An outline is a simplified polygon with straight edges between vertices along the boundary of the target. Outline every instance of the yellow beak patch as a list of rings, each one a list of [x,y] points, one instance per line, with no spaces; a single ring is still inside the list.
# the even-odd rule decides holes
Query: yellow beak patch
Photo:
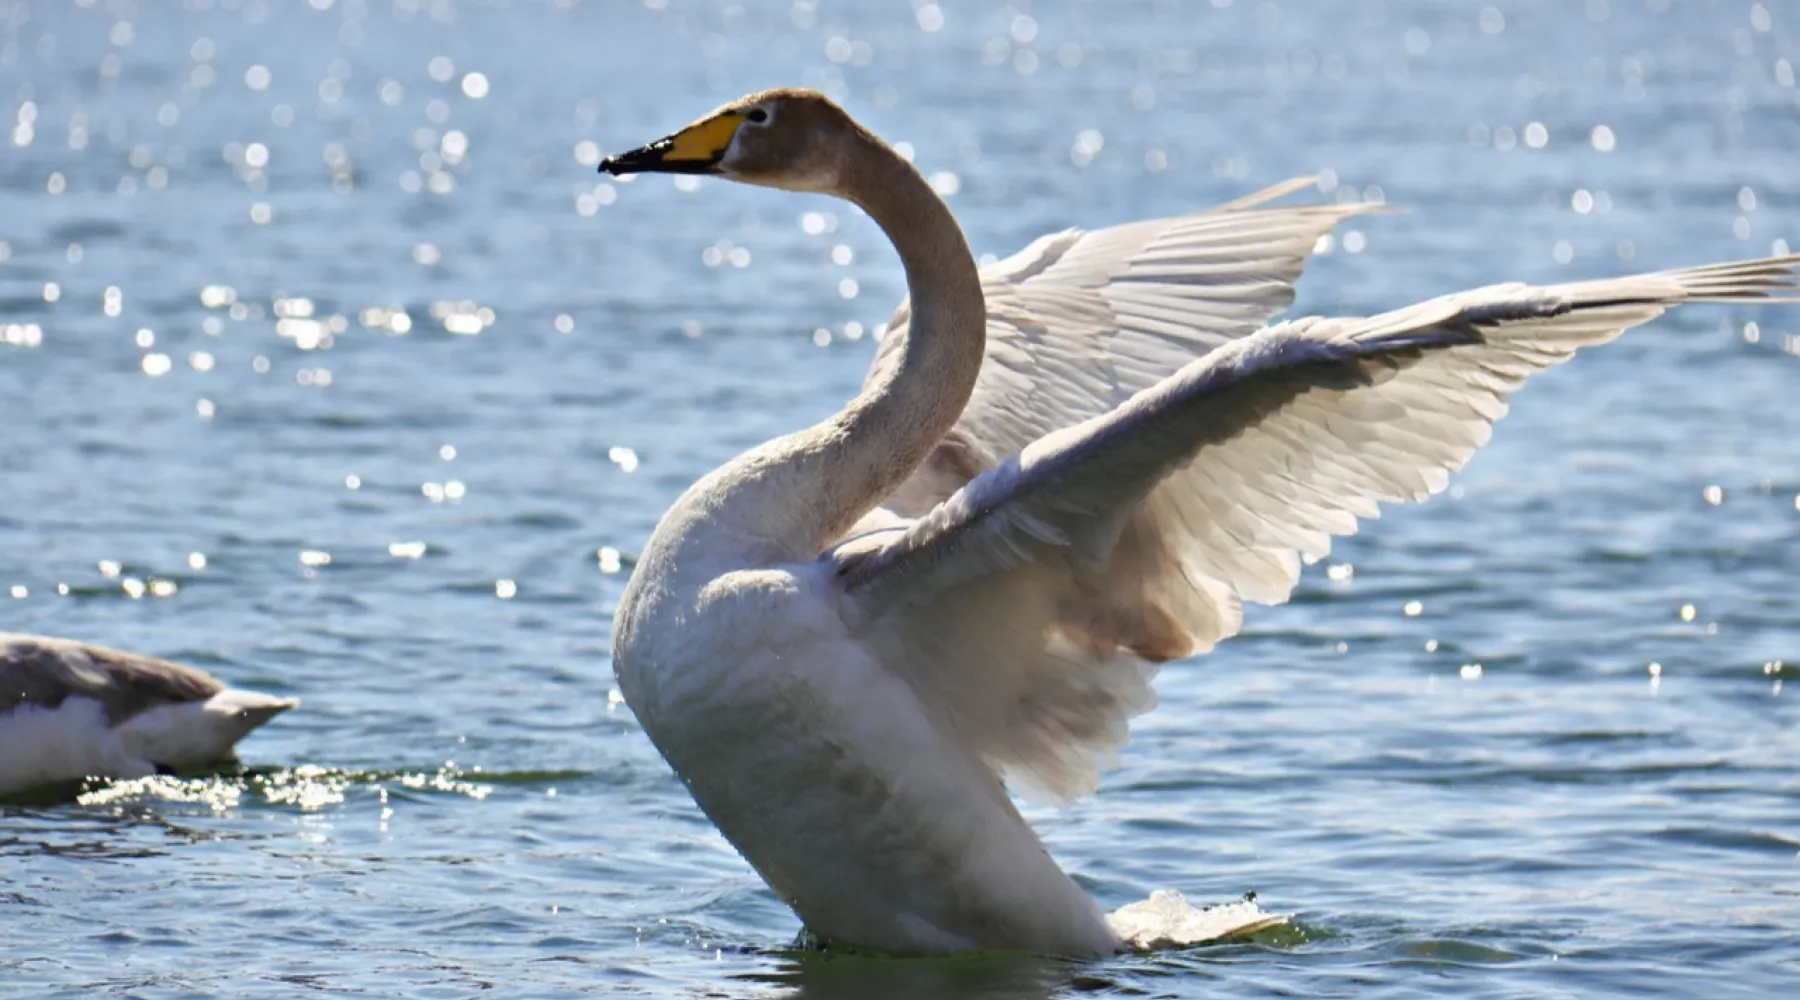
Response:
[[[696,123],[668,137],[666,147],[660,152],[663,161],[690,161],[713,162],[722,157],[744,119],[738,112],[724,112]]]

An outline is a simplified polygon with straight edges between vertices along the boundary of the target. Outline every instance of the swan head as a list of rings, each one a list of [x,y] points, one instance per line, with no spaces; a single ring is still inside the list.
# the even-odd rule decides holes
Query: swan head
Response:
[[[673,134],[639,148],[606,159],[599,168],[614,175],[648,172],[714,175],[756,185],[827,194],[837,193],[847,158],[858,145],[873,138],[831,100],[816,91],[799,88],[783,88],[751,94],[723,106]]]

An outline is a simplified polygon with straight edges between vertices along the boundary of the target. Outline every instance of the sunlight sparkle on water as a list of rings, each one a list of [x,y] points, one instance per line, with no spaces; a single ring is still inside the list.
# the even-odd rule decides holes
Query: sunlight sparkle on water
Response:
[[[170,776],[153,776],[138,779],[115,781],[83,794],[77,801],[84,807],[91,807],[148,800],[172,803],[189,803],[203,805],[215,814],[223,814],[237,807],[241,802],[243,789],[233,782],[217,779],[199,779],[185,780]]]
[[[782,74],[836,96],[944,195],[986,266],[1054,230],[1194,212],[1292,175],[1322,176],[1287,204],[1393,200],[1407,215],[1356,218],[1320,239],[1291,314],[1376,312],[1493,280],[1561,281],[1787,251],[1799,237],[1784,182],[1800,140],[1792,15],[1783,3],[1584,0],[1569,5],[1280,2],[909,4],[382,0],[73,1],[0,0],[0,140],[12,197],[0,221],[0,372],[17,431],[0,437],[9,491],[0,509],[0,599],[23,627],[196,660],[222,680],[306,701],[241,745],[243,770],[90,787],[78,806],[8,812],[17,881],[47,905],[0,917],[0,970],[20,963],[48,995],[102,982],[121,992],[280,993],[296,973],[323,992],[471,992],[499,980],[530,996],[630,991],[652,965],[663,993],[831,992],[842,967],[776,951],[797,926],[721,843],[637,728],[608,660],[610,618],[654,520],[685,485],[732,452],[816,420],[853,392],[907,282],[867,213],[828,200],[696,179],[606,178],[596,165]],[[1117,905],[1163,882],[1262,889],[1332,943],[1295,964],[1253,943],[1243,993],[1314,996],[1361,976],[1378,992],[1429,992],[1444,959],[1473,961],[1496,993],[1528,995],[1568,939],[1590,942],[1591,993],[1627,991],[1675,968],[1779,996],[1793,900],[1763,891],[1794,863],[1775,786],[1795,776],[1768,741],[1782,695],[1788,536],[1800,521],[1788,454],[1799,313],[1737,305],[1676,311],[1532,388],[1447,495],[1341,538],[1285,606],[1245,605],[1242,633],[1197,670],[1173,663],[1093,807],[1043,814],[1059,857]],[[1084,965],[1076,981],[987,990],[995,996],[1200,990],[1219,968],[1202,953]],[[1494,857],[1528,857],[1549,837],[1567,858],[1524,879]],[[567,941],[573,917],[583,962],[541,961],[518,943]],[[1353,878],[1312,879],[1294,857],[1353,857]],[[1454,894],[1409,891],[1418,866],[1461,873]],[[1170,830],[1217,871],[1161,863]],[[121,965],[116,941],[155,941],[178,912],[181,948],[136,947]],[[664,923],[626,912],[660,896],[691,902]],[[1400,825],[1405,850],[1382,849],[1371,806]],[[1666,921],[1697,898],[1719,899],[1714,921]],[[967,998],[960,980],[901,992]]]

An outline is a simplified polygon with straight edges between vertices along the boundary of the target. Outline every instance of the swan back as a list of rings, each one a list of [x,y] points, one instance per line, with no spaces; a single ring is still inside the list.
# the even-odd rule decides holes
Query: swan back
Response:
[[[0,795],[16,794],[36,786],[91,777],[136,777],[165,770],[182,770],[229,758],[236,743],[272,718],[296,706],[298,700],[227,687],[202,671],[161,659],[64,639],[0,632]]]

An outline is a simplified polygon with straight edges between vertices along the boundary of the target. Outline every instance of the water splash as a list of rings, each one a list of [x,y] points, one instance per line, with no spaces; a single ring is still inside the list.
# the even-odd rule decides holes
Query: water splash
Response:
[[[160,775],[113,781],[81,791],[73,797],[77,805],[88,807],[154,803],[203,805],[218,816],[252,805],[295,807],[308,814],[344,804],[348,795],[367,790],[385,799],[388,789],[449,794],[481,802],[495,790],[495,783],[526,784],[549,777],[535,772],[514,775],[481,773],[481,781],[469,780],[474,773],[447,766],[431,771],[358,771],[304,764],[300,767],[193,776]]]
[[[1108,925],[1131,946],[1144,950],[1201,945],[1247,936],[1288,922],[1288,916],[1263,911],[1257,904],[1253,892],[1240,900],[1202,908],[1191,905],[1179,891],[1157,890],[1146,900],[1122,907],[1107,916]]]

